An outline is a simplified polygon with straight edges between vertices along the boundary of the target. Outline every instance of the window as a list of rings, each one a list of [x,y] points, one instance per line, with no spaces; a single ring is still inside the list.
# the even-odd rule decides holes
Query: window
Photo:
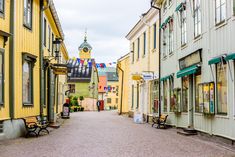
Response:
[[[116,104],[118,104],[118,98],[116,98]]]
[[[24,0],[24,26],[26,26],[26,27],[31,29],[32,27],[32,0]]]
[[[144,42],[143,43],[144,47],[143,45],[144,49],[143,52],[143,56],[145,56],[146,52],[146,47],[147,49],[146,42],[146,31],[144,34]]]
[[[218,0],[214,1],[216,2],[216,8],[215,12],[216,16],[215,18],[216,20],[216,24],[218,24],[224,21],[226,17],[226,0]]]
[[[181,12],[180,10],[181,22],[181,45],[185,45],[187,41],[187,37],[186,30],[187,32],[186,23],[186,8],[182,8]]]
[[[169,0],[169,6],[171,6],[173,0]]]
[[[233,15],[235,15],[235,0],[233,0]]]
[[[201,33],[201,11],[200,4],[201,6],[200,1],[202,0],[194,0],[194,37],[196,37],[200,35]]]
[[[195,88],[196,92],[195,93],[195,112],[202,112],[203,110],[203,105],[204,107],[203,102],[203,96],[202,91],[201,78],[201,74],[199,74],[195,76]]]
[[[165,81],[163,81],[163,96],[164,100],[163,104],[164,106],[163,107],[163,111],[166,112],[167,112],[167,107],[168,99],[167,101],[168,97],[168,93],[167,80]]]
[[[33,102],[32,101],[33,93],[32,95],[33,91],[32,84],[33,80],[32,76],[33,71],[33,67],[32,62],[28,61],[29,60],[24,60],[23,65],[23,92],[22,91],[23,95],[23,104],[26,105],[32,105]]]
[[[136,107],[138,110],[139,106],[139,84],[137,84],[137,105]]]
[[[47,46],[46,42],[47,34],[47,22],[45,18],[44,19],[44,30],[43,28],[44,32],[44,46],[46,47]]]
[[[51,49],[51,29],[49,25],[48,27],[48,51],[52,50]],[[52,53],[52,55],[53,55],[53,54]]]
[[[217,85],[216,89],[217,93],[217,113],[220,114],[227,114],[227,95],[228,97],[227,90],[227,72],[226,74],[227,69],[227,65],[223,63],[218,63],[216,66],[216,77]]]
[[[54,38],[54,34],[52,32],[52,56],[54,56],[54,49],[53,42],[55,39]],[[61,56],[61,58],[62,58],[62,57]]]
[[[165,13],[167,9],[167,0],[166,0],[163,5],[163,13]]]
[[[3,14],[4,14],[4,6],[5,0],[0,0],[0,13]]]
[[[112,103],[112,99],[111,98],[107,98],[107,103],[111,104]]]
[[[75,93],[76,89],[75,91],[75,84],[69,84],[69,87],[70,93]]]
[[[189,97],[188,99],[189,93],[189,77],[187,76],[185,77],[183,77],[182,80],[182,87],[183,85],[182,90],[182,111],[184,112],[188,112],[188,101]]]
[[[4,101],[4,51],[1,51],[1,48],[0,51],[0,105],[2,105]]]
[[[165,27],[163,30],[163,58],[166,57],[166,52],[167,54],[166,50],[167,52],[167,32]]]
[[[132,63],[134,63],[135,50],[135,43],[133,41],[132,46]]]
[[[131,107],[133,110],[134,106],[134,85],[132,85],[132,105]]]
[[[154,26],[154,49],[156,49],[156,45],[157,43],[156,44],[157,40],[156,42],[157,32],[157,27],[155,23]]]
[[[157,113],[158,111],[158,107],[159,95],[158,84],[159,86],[158,82],[159,84],[158,80],[154,80],[156,81],[152,81],[151,84],[151,101],[153,113]]]
[[[169,80],[169,85],[170,89],[169,87],[170,93],[170,112],[173,112],[175,108],[176,102],[176,96],[174,96],[174,81],[172,76]]]
[[[137,59],[139,59],[140,51],[140,39],[138,38],[137,42],[138,46],[137,55]]]
[[[173,18],[171,18],[169,22],[169,53],[172,53],[173,51]]]

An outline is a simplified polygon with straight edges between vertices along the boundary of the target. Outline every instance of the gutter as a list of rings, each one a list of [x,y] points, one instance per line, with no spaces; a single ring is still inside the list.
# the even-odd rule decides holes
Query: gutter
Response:
[[[14,60],[15,56],[15,43],[14,41],[15,37],[14,32],[15,34],[15,0],[10,0],[10,33],[13,35],[10,38],[9,43],[10,47],[9,48],[9,65],[12,65],[9,68],[9,95],[12,97],[9,99],[10,115],[11,119],[14,119],[15,117],[15,111],[14,107],[15,101],[15,81],[14,83],[15,75],[14,71],[15,69],[15,64]]]
[[[119,115],[123,114],[122,113],[123,101],[123,89],[124,83],[123,85],[124,77],[124,70],[122,69],[121,68],[118,64],[117,68],[122,72],[122,83],[121,87],[122,85],[121,90],[122,90],[121,93],[121,97],[120,110]]]
[[[158,104],[159,112],[159,118],[161,115],[161,80],[160,82],[161,76],[161,28],[160,30],[161,22],[161,8],[154,6],[154,4],[153,0],[151,2],[151,7],[159,11],[159,57],[158,55],[159,59],[158,57],[159,63],[159,81],[158,85],[159,93],[159,100]]]

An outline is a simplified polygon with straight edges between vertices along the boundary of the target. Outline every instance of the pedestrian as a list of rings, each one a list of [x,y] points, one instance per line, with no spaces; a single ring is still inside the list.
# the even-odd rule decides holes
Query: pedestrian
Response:
[[[97,107],[99,113],[100,111],[100,103],[101,102],[97,101]]]

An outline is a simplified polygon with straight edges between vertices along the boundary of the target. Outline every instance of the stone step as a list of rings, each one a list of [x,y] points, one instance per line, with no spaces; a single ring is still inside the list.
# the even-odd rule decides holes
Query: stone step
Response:
[[[181,135],[188,136],[197,135],[197,132],[193,133],[182,131],[177,131],[177,133]]]
[[[192,134],[198,133],[196,132],[198,131],[193,128],[183,128],[183,131],[189,133],[194,133]]]

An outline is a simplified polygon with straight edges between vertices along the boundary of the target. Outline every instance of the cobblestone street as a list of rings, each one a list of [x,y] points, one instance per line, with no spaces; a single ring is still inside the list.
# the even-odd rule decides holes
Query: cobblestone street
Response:
[[[116,112],[84,112],[82,113],[73,113],[70,119],[65,121],[60,129],[54,130],[48,135],[42,136],[38,138],[21,138],[13,140],[3,141],[0,142],[0,157],[61,157],[69,156],[79,157],[77,156],[86,157],[114,157],[118,156],[123,157],[153,157],[151,156],[160,157],[174,157],[179,156],[202,157],[226,157],[235,156],[235,152],[218,144],[202,140],[196,137],[186,137],[177,134],[175,129],[160,130],[152,128],[151,125],[145,124],[134,124],[131,118],[116,115]]]

